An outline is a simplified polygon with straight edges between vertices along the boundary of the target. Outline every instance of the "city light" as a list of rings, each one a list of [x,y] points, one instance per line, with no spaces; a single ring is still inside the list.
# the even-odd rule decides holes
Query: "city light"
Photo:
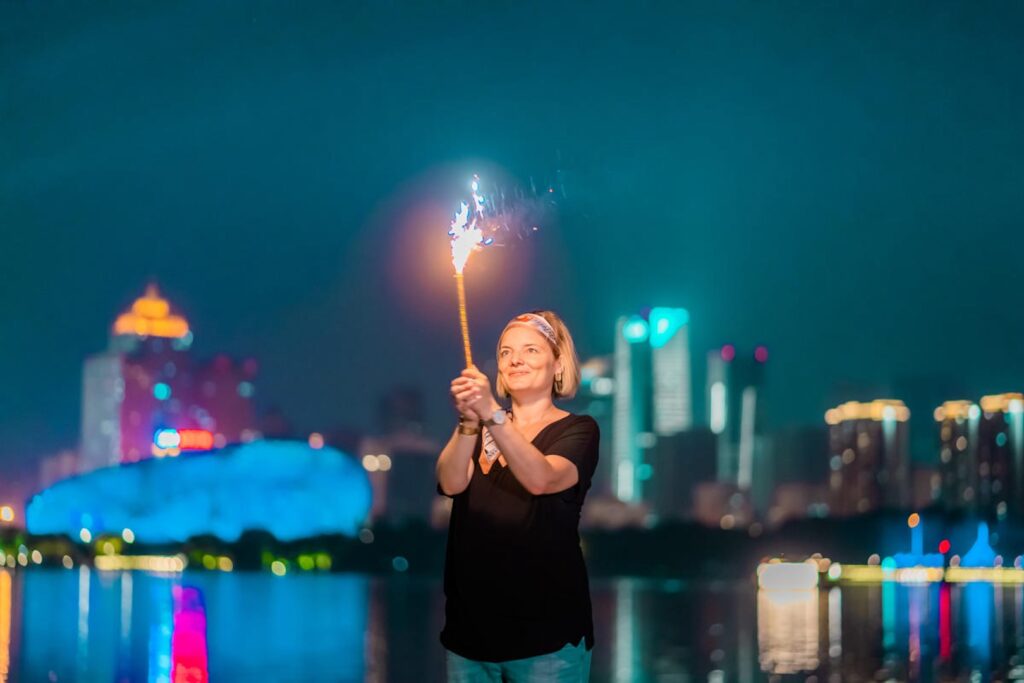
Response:
[[[308,442],[309,446],[314,449],[318,450],[323,448],[324,444],[324,438],[321,433],[314,432],[309,435]]]
[[[818,565],[815,561],[810,560],[802,563],[784,562],[772,562],[760,564],[757,569],[758,584],[760,588],[770,590],[809,590],[817,587],[819,583]]]
[[[8,505],[3,505],[5,506],[0,507],[0,522],[9,523],[13,522],[15,518],[13,507]]]
[[[981,410],[986,413],[1005,413],[1013,411],[1020,412],[1022,404],[1024,406],[1024,394],[1018,393],[1005,393],[999,394],[983,396],[980,401]]]
[[[158,573],[180,573],[187,567],[187,560],[184,555],[166,556],[136,555],[138,556],[113,554],[109,555],[97,555],[94,560],[96,569],[103,571],[142,571]]]
[[[135,542],[135,536],[133,531],[129,528],[125,528],[122,532],[122,537],[125,542],[130,544]]]
[[[735,357],[736,353],[735,346],[731,344],[727,344],[722,347],[720,352],[722,360],[726,362],[731,362]]]
[[[836,425],[849,420],[869,420],[876,421],[891,420],[899,422],[906,422],[910,417],[910,412],[902,401],[890,399],[878,399],[868,402],[850,401],[827,411],[825,417],[826,424]]]
[[[760,363],[766,363],[768,359],[768,351],[767,347],[763,346],[756,346],[754,354],[755,360]]]
[[[214,445],[214,436],[210,431],[198,429],[184,429],[178,430],[179,440],[179,447],[182,450],[199,451],[211,450]]]
[[[647,322],[642,317],[633,315],[625,324],[622,331],[624,338],[631,343],[640,343],[646,341],[649,335],[649,327]]]
[[[908,527],[912,529],[916,528],[920,523],[920,517],[918,513],[912,513],[908,518],[907,523]]]
[[[154,443],[158,448],[167,450],[180,447],[181,437],[178,431],[174,429],[160,429],[155,434],[154,439]]]
[[[656,307],[651,310],[649,317],[650,344],[653,349],[663,347],[677,333],[679,329],[688,324],[689,314],[687,310],[682,308],[672,308]]]
[[[162,298],[155,284],[147,286],[145,294],[134,302],[129,312],[123,313],[116,319],[113,329],[114,335],[134,335],[142,337],[156,337],[176,339],[184,339],[190,335],[188,323],[184,318],[171,313],[169,302]]]
[[[724,383],[720,381],[716,381],[711,385],[709,393],[710,403],[710,412],[709,425],[712,432],[716,434],[722,433],[725,429],[727,409],[726,394],[726,388]]]

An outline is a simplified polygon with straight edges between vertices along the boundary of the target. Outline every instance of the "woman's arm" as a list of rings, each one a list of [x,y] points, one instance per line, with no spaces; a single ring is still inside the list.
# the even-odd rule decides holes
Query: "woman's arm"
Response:
[[[509,423],[494,425],[488,428],[515,477],[527,491],[534,495],[539,495],[560,492],[573,486],[579,481],[578,467],[567,459],[557,454],[545,455],[529,442]]]
[[[472,477],[474,468],[473,459],[473,453],[477,440],[477,436],[461,434],[457,428],[439,456],[436,466],[436,476],[441,489],[446,495],[453,496],[463,492],[467,487]],[[464,423],[468,426],[472,423]]]

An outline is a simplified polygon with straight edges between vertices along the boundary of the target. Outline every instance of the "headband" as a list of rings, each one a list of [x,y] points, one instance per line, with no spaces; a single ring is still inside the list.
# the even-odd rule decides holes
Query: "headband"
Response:
[[[530,326],[542,334],[551,344],[556,350],[558,347],[556,333],[551,325],[543,316],[532,313],[527,313],[515,317],[506,325],[506,329],[515,324],[522,324]]]

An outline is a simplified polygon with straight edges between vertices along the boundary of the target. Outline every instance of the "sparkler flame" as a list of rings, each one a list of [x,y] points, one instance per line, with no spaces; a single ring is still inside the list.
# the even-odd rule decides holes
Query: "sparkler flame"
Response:
[[[483,196],[479,194],[479,178],[475,175],[471,184],[473,205],[472,214],[468,202],[462,202],[452,221],[448,234],[451,238],[452,261],[457,275],[461,275],[470,255],[481,247],[489,245],[493,240],[485,237],[480,226],[484,215],[486,201]]]

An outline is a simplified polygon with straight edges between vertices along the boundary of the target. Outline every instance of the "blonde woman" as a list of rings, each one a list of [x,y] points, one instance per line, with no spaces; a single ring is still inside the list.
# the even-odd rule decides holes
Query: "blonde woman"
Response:
[[[446,620],[440,639],[447,651],[449,682],[588,681],[593,643],[593,627],[588,578],[578,536],[580,512],[598,460],[599,429],[592,417],[570,413],[555,406],[554,399],[573,397],[580,382],[579,365],[571,335],[562,320],[552,311],[537,311],[514,317],[505,327],[498,341],[498,394],[511,400],[507,412],[496,400],[487,377],[474,367],[465,370],[451,384],[451,394],[460,416],[459,425],[438,458],[436,469],[440,492],[453,498],[445,565]]]

